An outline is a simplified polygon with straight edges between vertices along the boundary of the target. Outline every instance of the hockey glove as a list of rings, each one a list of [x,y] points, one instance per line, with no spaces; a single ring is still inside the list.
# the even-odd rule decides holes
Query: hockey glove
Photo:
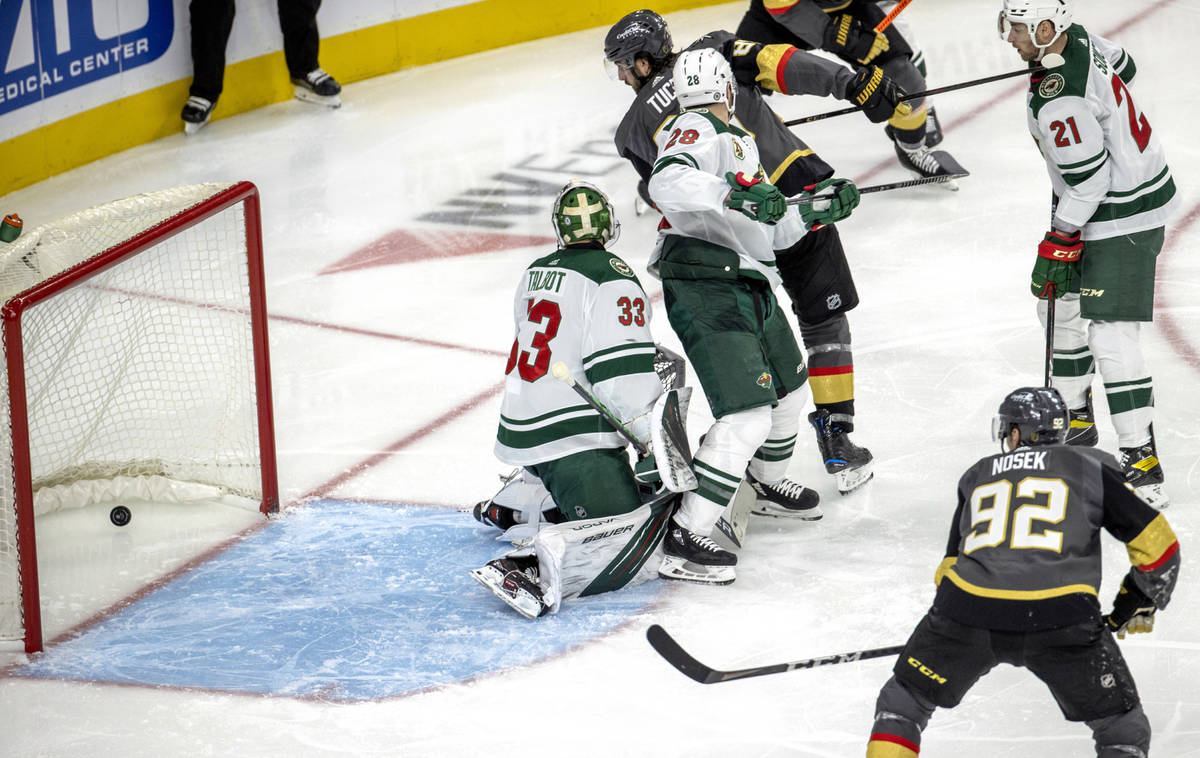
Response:
[[[1153,601],[1140,590],[1128,575],[1124,579],[1114,602],[1112,612],[1105,617],[1109,629],[1115,633],[1119,639],[1124,639],[1126,633],[1148,633],[1153,630],[1156,607]]]
[[[1071,234],[1050,230],[1038,247],[1038,256],[1031,276],[1031,292],[1040,299],[1047,299],[1052,292],[1055,297],[1063,297],[1077,281],[1079,260],[1083,251],[1083,245],[1078,231]]]
[[[908,116],[912,110],[911,106],[901,101],[907,93],[901,88],[877,66],[860,68],[847,87],[845,99],[851,101],[861,109],[874,124],[887,121],[895,116],[901,117]]]
[[[846,13],[831,17],[824,33],[823,49],[843,58],[854,60],[861,64],[867,64],[882,53],[888,51],[890,46],[887,38],[884,34],[865,27],[857,20]]]
[[[748,178],[741,172],[726,172],[725,179],[733,189],[726,198],[725,203],[729,208],[739,211],[751,219],[767,224],[772,225],[785,215],[787,208],[786,199],[778,188],[757,178]]]
[[[807,186],[799,196],[800,198],[831,193],[826,190],[831,190],[835,196],[831,199],[799,204],[800,213],[806,228],[810,231],[845,219],[860,202],[860,194],[856,186],[852,181],[846,179],[828,178],[817,184]]]
[[[634,470],[635,478],[639,485],[647,487],[651,489],[658,489],[662,483],[662,479],[657,467],[656,458],[652,452],[638,459],[635,465]]]

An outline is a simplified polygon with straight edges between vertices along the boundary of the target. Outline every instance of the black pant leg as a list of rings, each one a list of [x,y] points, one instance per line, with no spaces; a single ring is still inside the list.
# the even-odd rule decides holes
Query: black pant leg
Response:
[[[316,16],[321,4],[321,0],[277,0],[285,57],[290,76],[294,78],[302,78],[309,72],[319,67],[318,57],[319,51],[319,35]]]
[[[193,80],[189,93],[215,102],[223,90],[226,47],[236,11],[234,0],[191,0],[189,7],[191,30],[191,48],[193,63]]]

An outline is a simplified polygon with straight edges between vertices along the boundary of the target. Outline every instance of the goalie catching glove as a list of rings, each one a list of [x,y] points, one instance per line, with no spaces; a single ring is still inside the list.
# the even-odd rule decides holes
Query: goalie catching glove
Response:
[[[806,228],[811,231],[825,225],[833,224],[848,217],[860,201],[860,194],[855,184],[848,179],[828,178],[817,184],[806,186],[798,198],[802,199],[816,195],[829,194],[828,190],[832,190],[834,198],[818,200],[810,203],[803,202],[799,203],[799,209]]]
[[[901,88],[877,66],[860,68],[847,87],[845,98],[859,107],[873,123],[881,123],[896,117],[904,117],[912,113],[912,107],[902,101],[907,93]]]
[[[725,201],[726,206],[762,223],[773,225],[785,215],[787,208],[786,198],[777,187],[758,178],[747,178],[744,173],[726,172],[725,179],[732,188]]]
[[[1142,592],[1127,574],[1113,603],[1113,610],[1105,619],[1110,630],[1120,639],[1124,639],[1127,633],[1148,633],[1153,630],[1156,607],[1153,601]]]
[[[840,14],[830,18],[830,22],[824,33],[823,49],[836,55],[854,60],[861,64],[866,64],[890,49],[890,43],[883,33],[867,28],[858,20],[847,14]]]
[[[1070,234],[1052,229],[1048,232],[1038,247],[1038,256],[1033,269],[1031,280],[1031,292],[1040,299],[1046,299],[1050,296],[1063,297],[1077,283],[1079,262],[1084,246],[1078,230]]]

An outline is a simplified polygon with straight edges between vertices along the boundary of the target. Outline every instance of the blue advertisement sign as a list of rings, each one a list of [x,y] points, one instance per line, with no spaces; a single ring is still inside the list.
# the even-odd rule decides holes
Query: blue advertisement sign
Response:
[[[106,38],[97,37],[92,0],[68,0],[57,3],[59,9],[65,8],[67,18],[56,18],[56,0],[0,0],[0,65],[7,65],[18,36],[22,9],[27,7],[32,19],[33,62],[0,73],[0,115],[7,113],[80,86],[150,63],[163,55],[171,44],[175,26],[172,0],[144,0],[148,10],[146,23],[137,29]]]

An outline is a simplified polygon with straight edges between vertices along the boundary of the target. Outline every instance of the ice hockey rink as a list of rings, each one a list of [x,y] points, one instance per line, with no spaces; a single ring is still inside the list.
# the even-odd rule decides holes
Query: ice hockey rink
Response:
[[[613,250],[631,263],[652,295],[661,289],[644,271],[659,217],[634,215],[635,173],[612,151],[611,134],[633,95],[601,68],[603,27],[403,71],[345,87],[340,111],[292,101],[213,123],[195,136],[174,135],[0,197],[0,212],[19,212],[29,228],[97,203],[176,185],[249,179],[262,193],[279,472],[285,509],[273,520],[240,511],[135,507],[129,527],[112,526],[105,506],[40,521],[48,645],[45,654],[0,663],[0,756],[801,756],[826,758],[864,754],[877,693],[895,659],[885,658],[706,686],[679,675],[647,645],[645,629],[659,623],[705,664],[728,669],[901,644],[931,600],[961,471],[995,447],[988,437],[992,413],[1008,390],[1042,381],[1044,344],[1027,278],[1048,219],[1049,181],[1025,125],[1021,78],[940,95],[933,101],[947,131],[943,146],[972,172],[957,193],[931,186],[869,195],[841,228],[863,303],[849,315],[854,337],[859,441],[876,456],[876,480],[843,498],[819,463],[812,436],[803,432],[789,475],[820,490],[826,516],[818,523],[754,520],[732,586],[708,587],[660,582],[568,604],[555,616],[527,622],[474,583],[466,573],[505,549],[463,509],[493,494],[505,469],[492,455],[514,287],[525,265],[553,245],[548,208],[554,191],[573,176],[595,181],[614,199],[624,228]],[[1139,66],[1131,91],[1164,143],[1183,201],[1159,260],[1156,320],[1142,331],[1157,403],[1156,436],[1185,565],[1171,607],[1158,615],[1155,632],[1121,642],[1155,733],[1153,756],[1200,756],[1200,588],[1190,567],[1200,501],[1200,84],[1186,55],[1200,37],[1200,6],[1192,0],[1077,0],[1077,21],[1124,44]],[[1026,672],[1002,665],[980,681],[957,710],[937,712],[924,736],[923,757],[1092,756],[1089,729],[1065,722],[1046,689]],[[932,87],[1020,69],[1018,55],[996,36],[997,1],[917,0],[903,14],[927,55]],[[812,123],[800,133],[839,173],[866,185],[907,179],[880,127],[856,115]],[[715,28],[735,29],[746,4],[731,3],[667,16],[677,46]],[[1128,564],[1123,546],[1106,535],[1103,603],[1107,607]],[[831,99],[774,96],[770,102],[786,119],[843,107]],[[1117,449],[1102,395],[1097,395],[1102,448]],[[693,441],[711,420],[698,394],[689,419]],[[661,308],[652,325],[661,344],[679,349]]]

